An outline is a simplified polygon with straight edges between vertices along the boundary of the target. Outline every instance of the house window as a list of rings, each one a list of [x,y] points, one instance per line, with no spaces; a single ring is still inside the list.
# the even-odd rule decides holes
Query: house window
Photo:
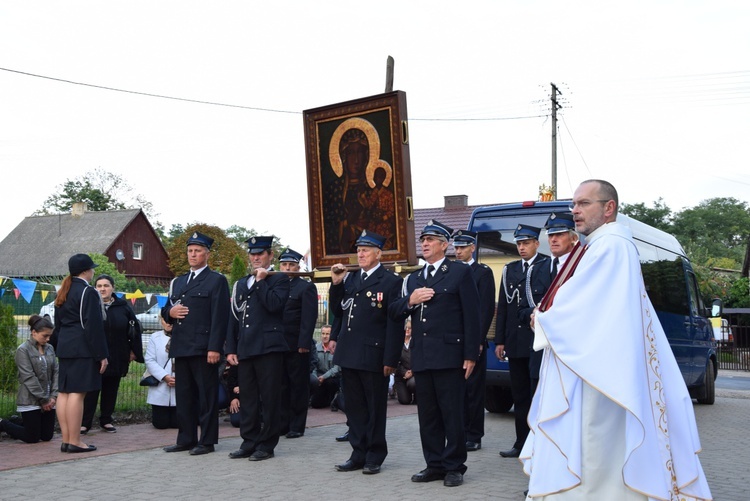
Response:
[[[136,260],[142,260],[143,256],[143,244],[139,243],[134,243],[133,246],[133,259]]]

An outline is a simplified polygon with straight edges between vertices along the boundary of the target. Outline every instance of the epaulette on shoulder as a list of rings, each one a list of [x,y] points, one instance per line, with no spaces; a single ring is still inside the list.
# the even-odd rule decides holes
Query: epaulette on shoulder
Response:
[[[489,266],[483,263],[479,265],[484,268],[489,269]]]

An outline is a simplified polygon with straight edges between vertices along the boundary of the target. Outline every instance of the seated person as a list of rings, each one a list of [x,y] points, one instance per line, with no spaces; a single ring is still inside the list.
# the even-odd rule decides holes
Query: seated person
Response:
[[[175,379],[173,365],[173,359],[169,357],[169,348],[171,336],[172,326],[161,319],[163,330],[151,334],[144,359],[148,372],[160,381],[159,385],[148,387],[147,403],[152,405],[152,424],[156,429],[178,428],[175,391]]]
[[[0,418],[0,431],[5,431],[10,437],[29,443],[36,443],[40,441],[50,441],[53,436],[55,421],[55,406],[58,393],[58,364],[54,349],[48,342],[52,334],[54,327],[49,318],[31,314],[28,323],[30,330],[30,338],[16,349],[15,359],[18,375],[17,411],[21,413],[23,424],[19,425]]]
[[[316,345],[317,359],[317,365],[315,370],[311,374],[310,380],[311,384],[311,407],[316,408],[324,408],[328,406],[340,408],[334,401],[340,385],[340,367],[333,364],[333,357],[334,351],[330,343],[331,325],[324,325],[321,329],[321,341]]]
[[[416,404],[415,381],[411,368],[410,359],[411,322],[411,320],[407,320],[405,328],[405,337],[400,360],[396,368],[394,386],[397,398],[400,404]]]

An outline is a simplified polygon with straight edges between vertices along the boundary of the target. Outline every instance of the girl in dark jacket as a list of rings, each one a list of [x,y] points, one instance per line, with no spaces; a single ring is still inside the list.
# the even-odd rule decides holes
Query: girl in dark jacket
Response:
[[[84,409],[81,427],[81,434],[86,434],[92,425],[97,403],[101,394],[99,423],[102,431],[113,433],[117,431],[112,422],[112,415],[114,411],[121,378],[127,375],[130,362],[134,360],[144,363],[141,335],[141,327],[132,309],[126,300],[117,297],[114,293],[114,279],[108,275],[99,275],[96,280],[95,287],[100,294],[105,308],[106,316],[104,322],[104,330],[106,335],[109,354],[109,364],[102,376],[101,392],[97,390],[88,392],[84,401]]]

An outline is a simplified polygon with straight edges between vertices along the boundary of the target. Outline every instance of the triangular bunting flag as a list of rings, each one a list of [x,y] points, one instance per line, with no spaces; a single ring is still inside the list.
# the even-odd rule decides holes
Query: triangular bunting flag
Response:
[[[42,300],[43,304],[46,300],[46,298],[49,292],[50,291],[44,290],[43,290],[39,292],[41,292]]]
[[[33,294],[36,288],[37,282],[33,281],[18,279],[13,279],[13,282],[20,292],[21,294],[28,303],[31,303],[33,298]],[[18,298],[18,296],[15,297]]]
[[[158,304],[162,309],[166,304],[168,299],[167,296],[159,295],[157,295],[156,298]]]

